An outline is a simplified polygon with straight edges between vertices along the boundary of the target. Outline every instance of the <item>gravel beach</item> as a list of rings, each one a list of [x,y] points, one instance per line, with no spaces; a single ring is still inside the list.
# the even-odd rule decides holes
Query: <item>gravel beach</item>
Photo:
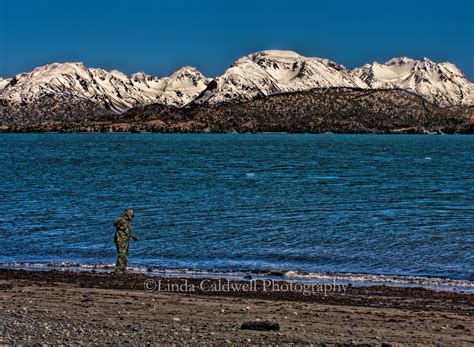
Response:
[[[346,291],[313,292],[308,295],[300,291],[273,291],[264,289],[262,282],[250,290],[229,290],[211,291],[210,287],[228,283],[216,279],[178,278],[160,278],[139,274],[116,275],[108,273],[45,271],[31,271],[0,268],[0,344],[18,344],[137,344],[190,343],[216,345],[229,344],[282,344],[345,345],[366,344],[380,346],[403,344],[438,345],[474,345],[474,295],[450,292],[436,292],[427,289],[377,286],[369,287],[348,287]],[[279,325],[281,330],[273,331],[240,330],[242,323],[251,321],[268,321]],[[247,284],[243,281],[230,284]],[[149,285],[154,282],[159,288]],[[207,286],[201,286],[204,279]]]

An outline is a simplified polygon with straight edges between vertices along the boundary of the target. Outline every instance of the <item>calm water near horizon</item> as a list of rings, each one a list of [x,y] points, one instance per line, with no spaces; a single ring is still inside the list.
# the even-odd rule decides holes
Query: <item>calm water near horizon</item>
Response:
[[[5,243],[0,252],[0,263],[61,263],[94,264],[101,253],[106,264],[113,264],[115,259],[113,220],[127,207],[135,208],[134,230],[141,240],[131,244],[130,265],[137,267],[231,271],[256,270],[274,270],[291,271],[304,277],[325,272],[439,277],[474,283],[474,136],[332,135],[299,135],[277,134],[248,135],[124,134],[2,134],[0,138],[0,207],[0,232]]]

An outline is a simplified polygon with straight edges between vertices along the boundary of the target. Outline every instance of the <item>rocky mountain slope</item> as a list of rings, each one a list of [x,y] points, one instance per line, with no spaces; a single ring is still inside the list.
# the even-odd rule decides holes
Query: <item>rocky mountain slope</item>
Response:
[[[211,82],[203,93],[194,102],[198,104],[217,104],[225,102],[236,102],[247,101],[262,97],[286,92],[303,91],[317,88],[340,87],[350,87],[367,88],[366,84],[345,67],[327,59],[304,57],[292,51],[269,50],[255,53],[240,58],[221,75]]]
[[[472,112],[464,108],[441,108],[412,93],[395,90],[378,90],[355,88],[320,88],[307,91],[281,94],[243,103],[226,103],[214,106],[206,105],[177,110],[167,110],[160,106],[147,106],[134,109],[122,115],[120,122],[135,123],[137,128],[152,131],[217,132],[298,132],[321,133],[327,132],[342,133],[468,133],[474,130]]]
[[[396,90],[378,90],[355,88],[319,88],[308,91],[280,94],[247,102],[235,103],[224,103],[217,105],[193,105],[182,108],[156,104],[135,108],[121,115],[116,115],[94,119],[55,122],[51,121],[38,122],[28,125],[12,125],[2,130],[7,131],[133,131],[175,132],[262,132],[323,133],[327,132],[340,133],[474,133],[474,118],[472,110],[460,107],[441,108],[412,93]]]
[[[456,66],[448,62],[442,63],[435,63],[425,57],[422,61],[403,57],[404,58],[394,58],[383,64],[375,62],[353,70],[354,74],[368,84],[369,88],[382,89],[401,89],[413,92],[423,97],[427,100],[442,106],[465,105],[469,106],[474,104],[474,84],[470,82]]]
[[[210,80],[204,77],[197,69],[190,67],[184,67],[167,77],[160,78],[147,75],[143,73],[137,73],[129,77],[116,70],[111,71],[95,68],[88,68],[80,63],[56,63],[39,67],[28,73],[18,74],[0,90],[0,99],[4,105],[14,109],[19,107],[23,111],[28,111],[25,107],[26,103],[36,107],[42,107],[43,101],[48,100],[43,107],[51,107],[51,100],[63,101],[68,100],[76,104],[92,102],[98,110],[104,113],[121,113],[133,107],[146,104],[157,103],[178,106],[185,105],[195,98],[206,86]],[[61,113],[62,105],[57,105],[56,109]],[[42,111],[51,111],[47,109]]]

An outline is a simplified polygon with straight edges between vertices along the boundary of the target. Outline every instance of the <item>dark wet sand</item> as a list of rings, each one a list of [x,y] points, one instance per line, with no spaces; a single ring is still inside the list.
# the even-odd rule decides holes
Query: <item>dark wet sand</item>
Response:
[[[187,278],[188,289],[194,283],[196,291],[180,292],[148,292],[144,290],[144,282],[152,277],[139,274],[116,275],[81,272],[35,271],[0,269],[0,344],[62,343],[67,344],[132,344],[193,343],[218,345],[231,344],[369,344],[474,345],[474,295],[448,292],[437,292],[419,288],[383,287],[350,287],[345,294],[328,292],[326,296],[320,294],[304,295],[299,292],[281,292],[263,291],[261,286],[254,291],[233,291],[209,292],[198,289],[201,279]],[[243,321],[266,320],[279,323],[282,330],[267,332],[239,330]],[[169,284],[184,284],[186,279],[162,279],[162,288]],[[206,288],[215,282],[208,280]]]

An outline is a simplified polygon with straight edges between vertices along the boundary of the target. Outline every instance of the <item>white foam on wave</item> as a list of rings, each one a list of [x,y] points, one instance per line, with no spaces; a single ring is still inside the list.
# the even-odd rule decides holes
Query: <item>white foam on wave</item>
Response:
[[[113,269],[115,268],[115,264],[99,264],[101,265],[79,263],[73,262],[58,262],[54,263],[48,262],[40,263],[42,262],[6,262],[4,263],[0,263],[0,267],[7,268],[20,268],[43,269],[47,270],[52,269],[62,269],[84,271],[91,270],[95,268],[104,270]]]
[[[306,273],[295,271],[263,270],[238,270],[234,271],[218,270],[210,270],[179,268],[170,268],[135,266],[128,266],[129,272],[144,273],[155,276],[166,276],[173,277],[186,276],[193,277],[232,278],[238,280],[244,279],[250,277],[254,279],[267,278],[272,278],[282,280],[329,283],[344,283],[361,286],[368,285],[413,286],[422,287],[436,290],[451,291],[462,291],[468,293],[474,293],[474,281],[444,278],[403,275],[366,274],[362,273]],[[110,272],[115,269],[115,264],[111,263],[107,264],[87,264],[71,262],[47,263],[21,262],[9,262],[5,263],[0,263],[0,267],[7,268],[48,270],[79,271],[87,271]]]
[[[368,284],[397,285],[408,286],[418,286],[437,289],[460,289],[474,292],[474,282],[472,281],[443,278],[402,275],[379,275],[371,274],[349,273],[301,273],[293,271],[290,271],[285,274],[286,277],[294,279],[310,279],[326,281],[346,282],[363,285]]]

